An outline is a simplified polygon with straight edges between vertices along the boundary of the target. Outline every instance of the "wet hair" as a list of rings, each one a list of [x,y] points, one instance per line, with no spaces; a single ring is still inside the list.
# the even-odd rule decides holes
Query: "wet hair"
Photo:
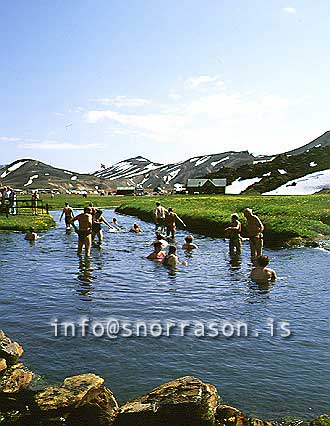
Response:
[[[238,220],[238,215],[239,214],[235,213],[231,215],[231,218],[234,219]]]
[[[160,206],[162,204],[160,202],[156,202],[156,206]]]
[[[65,202],[65,206],[68,206],[70,204],[67,202]]]
[[[97,209],[96,212],[97,215],[101,216],[103,214],[103,210],[99,209]]]
[[[118,221],[116,220],[118,219],[114,218],[112,220],[114,223]]]
[[[192,243],[193,239],[194,238],[190,235],[189,235],[185,237],[185,241],[188,243]]]
[[[262,255],[257,258],[257,265],[262,267],[266,267],[269,263],[269,257],[266,255]]]
[[[168,212],[172,212],[173,210],[174,209],[170,207],[169,209],[168,207]]]
[[[137,223],[134,223],[133,227],[136,228],[138,228],[139,227]]]
[[[91,207],[87,206],[89,207],[85,207],[84,209],[84,213],[89,213],[90,215],[91,211]]]
[[[169,246],[169,250],[168,254],[176,254],[176,246],[172,245]]]
[[[92,208],[93,207],[93,203],[89,203],[88,206]]]
[[[156,239],[159,240],[163,240],[165,238],[162,234],[158,233],[156,233]]]
[[[161,248],[162,247],[162,243],[159,241],[157,241],[153,243],[153,245],[155,249],[159,247]]]

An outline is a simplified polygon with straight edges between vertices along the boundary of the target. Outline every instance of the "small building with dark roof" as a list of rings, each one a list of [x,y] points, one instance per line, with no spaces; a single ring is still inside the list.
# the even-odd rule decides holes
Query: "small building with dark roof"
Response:
[[[200,179],[188,179],[186,187],[189,194],[199,193],[206,194],[225,194],[226,184],[226,178],[220,179],[212,179],[202,178]]]

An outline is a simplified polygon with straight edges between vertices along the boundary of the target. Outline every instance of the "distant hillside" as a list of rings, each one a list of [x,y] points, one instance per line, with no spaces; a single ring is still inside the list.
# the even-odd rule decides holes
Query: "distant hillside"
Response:
[[[109,179],[115,184],[130,185],[142,184],[146,188],[153,188],[158,186],[172,188],[175,183],[185,183],[188,178],[192,178],[199,177],[211,172],[216,171],[224,166],[231,167],[237,167],[246,164],[252,163],[256,158],[247,151],[237,152],[230,151],[224,153],[194,157],[184,161],[167,165],[162,165],[154,163],[141,157],[137,157],[120,162],[107,169],[98,171],[93,175]]]
[[[76,173],[68,170],[63,170],[32,159],[20,159],[0,169],[0,179],[1,185],[7,185],[17,189],[52,189],[56,191],[64,192],[68,190],[94,190],[96,186],[107,189],[107,182],[92,175]]]
[[[290,183],[291,181],[319,171],[324,171],[330,168],[330,143],[323,146],[316,146],[302,150],[295,150],[303,153],[299,154],[295,154],[286,153],[276,156],[270,161],[265,161],[243,166],[236,169],[230,168],[224,168],[219,172],[208,175],[208,177],[217,178],[226,177],[228,185],[227,189],[227,193],[268,193],[288,183],[292,186],[295,186],[295,182]]]
[[[249,192],[264,193],[273,191],[285,184],[296,186],[294,180],[309,175],[313,182],[317,179],[322,182],[320,190],[326,187],[327,172],[317,176],[313,173],[330,169],[330,132],[326,132],[311,142],[301,147],[282,154],[270,156],[255,156],[246,151],[235,152],[231,151],[215,154],[196,156],[185,161],[165,165],[153,162],[143,157],[139,156],[125,160],[91,174],[82,174],[53,167],[39,161],[31,159],[20,159],[8,165],[0,167],[0,183],[19,189],[53,189],[62,192],[75,190],[79,191],[101,189],[108,190],[115,189],[119,186],[131,186],[142,185],[146,189],[152,189],[159,186],[171,190],[176,182],[185,185],[188,178],[201,178],[205,177],[226,178],[229,185],[227,189],[227,193],[244,193]]]
[[[120,162],[110,167],[102,169],[94,173],[95,176],[106,179],[120,181],[125,185],[130,185],[138,183],[143,180],[143,176],[154,170],[164,165],[158,163],[154,163],[143,157],[138,156]]]

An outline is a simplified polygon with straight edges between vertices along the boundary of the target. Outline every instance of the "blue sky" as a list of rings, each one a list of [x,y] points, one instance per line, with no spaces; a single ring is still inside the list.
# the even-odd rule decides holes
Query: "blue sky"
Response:
[[[259,154],[273,154],[305,144],[329,129],[330,46],[330,3],[326,0],[297,0],[293,1],[269,0],[92,0],[49,1],[1,0],[0,5],[0,80],[0,164],[7,164],[19,158],[35,158],[59,167],[88,172],[98,170],[101,162],[108,166],[118,161],[138,155],[163,163],[179,161],[197,155],[235,150],[246,150]]]

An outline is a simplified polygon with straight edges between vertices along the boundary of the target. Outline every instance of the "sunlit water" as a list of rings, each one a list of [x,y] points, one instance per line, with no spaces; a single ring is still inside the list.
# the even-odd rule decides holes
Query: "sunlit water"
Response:
[[[193,375],[216,386],[224,402],[243,409],[250,415],[271,419],[288,415],[311,418],[329,410],[330,379],[329,370],[330,351],[329,340],[329,252],[316,249],[265,251],[272,259],[270,266],[276,269],[279,279],[270,289],[262,289],[248,279],[251,268],[246,242],[241,263],[231,263],[227,253],[227,244],[218,239],[195,236],[199,249],[188,259],[189,265],[180,267],[175,275],[166,268],[146,259],[153,237],[153,225],[137,221],[145,231],[142,235],[106,232],[102,249],[93,248],[90,262],[82,261],[76,255],[77,234],[66,235],[62,224],[44,235],[34,244],[25,241],[22,234],[0,233],[1,270],[0,281],[0,327],[25,347],[24,362],[32,369],[45,377],[48,383],[60,382],[65,376],[93,372],[104,377],[108,386],[123,401],[148,391],[162,383],[184,375]],[[206,322],[212,320],[244,321],[250,326],[250,337],[212,337],[179,336],[177,330],[172,337],[119,337],[115,339],[90,337],[56,337],[50,323],[56,318],[60,321],[79,321],[83,316],[97,322],[112,317],[121,320],[156,320],[160,321],[181,320]],[[289,337],[271,336],[271,330],[267,323],[271,317],[278,326],[281,321],[287,320],[293,335]],[[128,230],[135,219],[125,216],[116,215],[121,225]],[[180,230],[177,235],[178,248],[182,244],[184,233]],[[187,259],[180,247],[178,253],[181,260]],[[115,214],[109,210],[104,217],[110,219]],[[255,337],[255,329],[260,331],[259,337]]]

